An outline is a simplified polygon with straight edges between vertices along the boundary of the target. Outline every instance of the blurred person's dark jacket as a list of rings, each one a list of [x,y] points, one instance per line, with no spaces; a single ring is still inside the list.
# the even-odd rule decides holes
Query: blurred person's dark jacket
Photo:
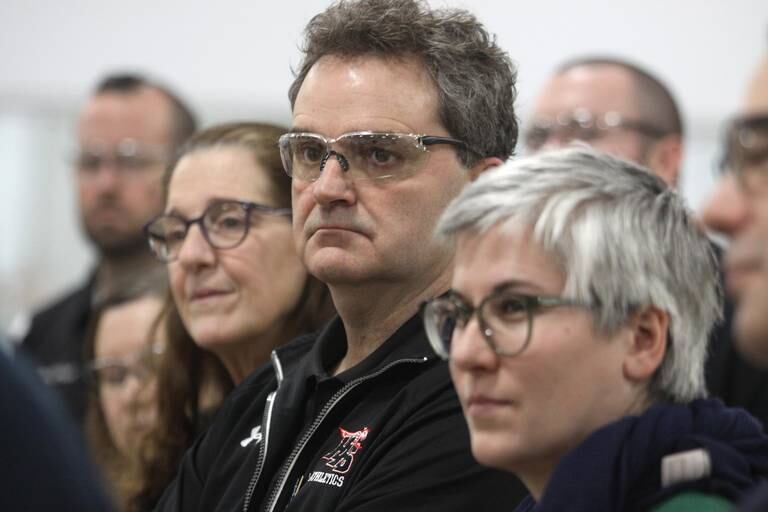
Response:
[[[0,408],[3,412],[0,433],[0,452],[2,456],[0,467],[0,511],[47,511],[51,510],[87,512],[112,510],[112,506],[93,469],[87,460],[83,440],[62,407],[27,364],[20,359],[13,360],[0,349]]]
[[[750,363],[740,354],[735,345],[732,332],[735,304],[726,296],[723,311],[725,320],[715,326],[710,336],[709,353],[705,369],[705,378],[710,395],[719,398],[730,407],[742,407],[748,411],[761,422],[764,428],[768,425],[768,371],[758,368]],[[723,252],[717,248],[716,253],[721,257]]]
[[[87,385],[84,375],[83,347],[93,303],[94,274],[84,284],[36,313],[33,317],[29,328],[20,345],[20,351],[32,360],[37,367],[44,381],[54,389],[77,424],[82,426],[85,415],[87,400]]]
[[[527,492],[512,474],[481,466],[471,457],[469,433],[445,362],[439,360],[427,341],[420,314],[403,324],[395,333],[361,363],[335,376],[332,369],[346,351],[346,334],[338,316],[320,332],[298,338],[274,350],[271,363],[255,371],[229,395],[213,423],[185,455],[175,481],[168,488],[154,511],[223,511],[262,510],[319,512],[361,510],[368,512],[436,511],[447,512],[512,510]]]

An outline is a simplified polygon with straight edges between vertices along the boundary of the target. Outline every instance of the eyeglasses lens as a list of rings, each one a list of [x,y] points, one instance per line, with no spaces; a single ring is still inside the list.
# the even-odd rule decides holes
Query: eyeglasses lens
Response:
[[[402,134],[376,133],[348,133],[331,142],[315,134],[289,134],[281,137],[281,153],[284,165],[289,174],[298,179],[306,181],[314,181],[319,178],[322,170],[331,158],[338,158],[349,179],[362,180],[402,179],[417,171],[425,162],[429,154],[415,136]]]

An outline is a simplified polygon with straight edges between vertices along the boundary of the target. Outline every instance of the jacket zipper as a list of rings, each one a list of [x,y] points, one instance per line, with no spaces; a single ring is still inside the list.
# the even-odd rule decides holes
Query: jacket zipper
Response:
[[[275,390],[268,395],[267,401],[267,405],[265,409],[265,421],[262,423],[267,427],[264,431],[262,442],[260,443],[257,464],[256,468],[249,483],[245,498],[243,510],[247,512],[249,508],[253,493],[258,482],[266,456],[267,445],[269,438],[269,432],[272,410],[276,393]]]
[[[349,382],[333,395],[329,401],[324,405],[320,412],[311,425],[302,436],[299,442],[294,448],[287,460],[283,465],[278,477],[278,484],[274,487],[266,506],[265,510],[269,512],[273,512],[279,497],[281,495],[287,479],[306,444],[331,410],[343,397],[360,384],[378,376],[387,371],[394,366],[406,363],[423,363],[428,361],[428,357],[396,360],[373,373]],[[255,488],[254,484],[253,489],[249,488],[250,494],[246,497],[246,501],[250,501],[250,496]]]
[[[243,511],[247,512],[249,508],[253,493],[258,482],[266,456],[270,430],[272,412],[277,391],[273,391],[268,395],[262,427],[264,433],[259,449],[259,453],[256,468],[249,483],[245,497]],[[274,350],[271,355],[272,362],[277,376],[277,387],[279,388],[283,379],[283,372],[281,363]]]

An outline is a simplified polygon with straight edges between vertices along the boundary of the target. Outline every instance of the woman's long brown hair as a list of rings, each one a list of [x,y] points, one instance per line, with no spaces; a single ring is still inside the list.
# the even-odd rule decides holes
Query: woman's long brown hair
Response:
[[[148,436],[139,451],[138,466],[131,472],[133,477],[125,480],[123,491],[128,497],[127,511],[142,511],[152,509],[163,492],[175,475],[182,457],[195,438],[205,427],[212,414],[211,405],[217,406],[233,387],[233,382],[221,362],[211,353],[203,350],[196,344],[185,328],[169,294],[166,303],[167,347],[159,369],[158,381],[158,425]],[[165,175],[164,184],[167,198],[168,187],[175,168],[181,158],[197,150],[221,147],[236,147],[251,151],[260,172],[266,172],[273,188],[269,192],[277,207],[291,207],[291,180],[283,171],[278,146],[278,138],[288,129],[270,124],[243,122],[214,126],[195,135],[186,143],[177,157],[169,166]],[[298,335],[315,331],[322,327],[335,313],[327,287],[312,276],[308,276],[299,301],[289,317],[285,342]],[[254,369],[267,361],[253,361]]]

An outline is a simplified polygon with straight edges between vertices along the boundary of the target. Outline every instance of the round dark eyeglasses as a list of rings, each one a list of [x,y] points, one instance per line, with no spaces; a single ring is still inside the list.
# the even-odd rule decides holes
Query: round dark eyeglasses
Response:
[[[454,337],[461,334],[468,324],[473,315],[477,315],[479,327],[485,341],[496,354],[511,357],[516,356],[525,350],[531,339],[534,315],[541,309],[567,306],[591,308],[581,302],[561,297],[524,295],[508,290],[501,289],[484,298],[477,307],[473,306],[456,291],[423,303],[422,312],[427,337],[434,351],[443,359],[449,359]]]
[[[219,249],[230,249],[239,245],[245,238],[250,228],[269,217],[291,217],[291,208],[278,208],[255,203],[232,200],[216,201],[208,206],[201,216],[188,220],[176,213],[162,214],[151,221],[143,228],[153,254],[163,262],[170,262],[178,258],[182,246],[191,225],[198,224],[205,239],[213,247]]]

